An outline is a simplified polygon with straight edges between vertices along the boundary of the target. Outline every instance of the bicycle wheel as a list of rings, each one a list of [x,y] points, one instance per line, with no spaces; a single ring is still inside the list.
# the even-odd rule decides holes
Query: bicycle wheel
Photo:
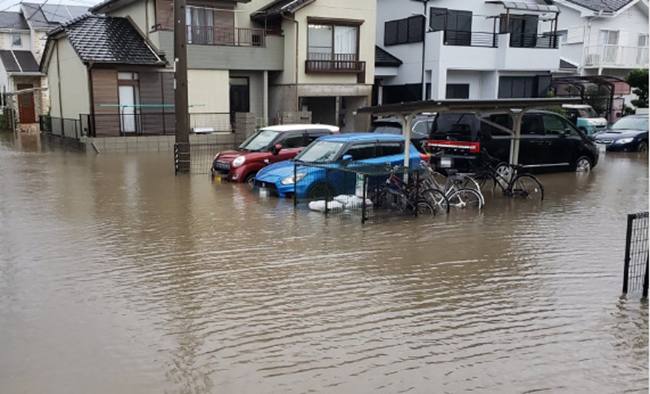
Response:
[[[473,210],[480,210],[483,206],[483,200],[481,194],[475,190],[471,189],[459,189],[454,192],[448,197],[449,205],[454,208],[458,209]]]
[[[472,177],[468,175],[463,175],[458,184],[458,189],[469,189],[474,190],[480,195],[482,205],[485,205],[485,199],[482,193],[481,188],[478,182]]]
[[[516,198],[521,198],[531,200],[538,200],[540,201],[544,199],[544,191],[543,186],[536,177],[528,174],[522,174],[515,177],[512,183],[511,190],[511,195]]]
[[[431,204],[426,201],[422,200],[419,200],[416,205],[417,207],[417,215],[420,216],[434,216],[436,213],[434,208]]]
[[[439,190],[433,188],[420,191],[419,195],[419,199],[428,202],[432,206],[434,210],[434,214],[441,214],[449,212],[449,202],[446,196]]]

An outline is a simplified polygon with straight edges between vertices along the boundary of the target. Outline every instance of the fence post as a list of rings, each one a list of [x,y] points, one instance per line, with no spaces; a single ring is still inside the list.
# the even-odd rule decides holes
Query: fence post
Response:
[[[626,242],[625,254],[624,265],[623,292],[625,295],[628,291],[629,273],[631,241],[632,228],[634,219],[634,215],[630,214],[629,213],[627,221]]]
[[[293,176],[294,184],[293,197],[293,201],[294,209],[297,205],[297,161],[294,160]]]
[[[329,188],[326,188],[325,197],[325,214],[327,217],[328,213],[328,209],[329,194]],[[325,168],[325,177],[326,183],[328,180],[328,168]]]
[[[367,176],[365,173],[363,176],[363,185],[362,200],[363,198],[362,205],[362,224],[364,224],[366,220],[366,212],[367,206],[366,208],[367,188]]]
[[[643,289],[643,295],[642,293],[643,298],[647,298],[648,296],[648,286],[649,270],[648,272],[649,266],[649,260],[647,256],[646,261],[645,272],[644,276]]]

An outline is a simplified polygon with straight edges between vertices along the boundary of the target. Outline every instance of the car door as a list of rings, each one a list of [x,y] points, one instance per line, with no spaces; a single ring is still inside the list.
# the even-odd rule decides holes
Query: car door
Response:
[[[305,145],[305,131],[293,131],[284,133],[275,143],[282,145],[282,150],[281,148],[277,155],[273,155],[272,162],[282,161],[291,159],[296,156]]]
[[[521,130],[519,160],[519,164],[528,167],[537,167],[543,164],[545,160],[545,151],[549,148],[549,143],[545,137],[543,120],[540,113],[529,113],[523,115]]]
[[[372,141],[360,142],[350,145],[343,155],[344,156],[350,156],[351,160],[346,164],[351,167],[368,165],[369,164],[375,164],[372,159],[376,158],[379,153],[377,143]],[[357,178],[355,172],[337,171],[332,175],[335,177],[332,181],[336,183],[335,189],[338,193],[347,194],[351,194],[355,192]]]
[[[579,138],[576,132],[573,136],[571,133],[573,129],[568,121],[555,114],[546,113],[541,115],[543,120],[546,144],[549,147],[542,152],[543,159],[541,163],[544,167],[557,167],[568,166],[572,160],[571,157],[578,141],[575,137]]]

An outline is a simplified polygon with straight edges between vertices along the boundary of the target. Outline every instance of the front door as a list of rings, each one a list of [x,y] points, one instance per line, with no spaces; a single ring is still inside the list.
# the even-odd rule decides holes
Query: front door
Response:
[[[136,90],[134,85],[119,85],[120,124],[122,133],[132,133],[136,132]]]
[[[235,114],[239,112],[250,112],[250,102],[249,81],[248,77],[230,77],[230,109],[231,123],[234,124],[235,118]]]
[[[26,124],[31,123],[35,123],[35,113],[34,96],[32,92],[27,93],[18,95],[18,101],[19,119],[20,123]],[[30,84],[18,84],[17,87],[18,90],[31,89],[34,87]]]

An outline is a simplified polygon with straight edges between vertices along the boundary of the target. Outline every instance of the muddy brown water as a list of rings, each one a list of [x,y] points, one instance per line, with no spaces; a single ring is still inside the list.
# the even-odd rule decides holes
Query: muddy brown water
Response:
[[[324,216],[293,208],[287,200],[263,199],[241,186],[212,184],[206,176],[173,176],[171,154],[87,155],[41,144],[34,136],[17,141],[6,135],[0,136],[0,393],[273,393],[524,392],[599,392],[648,391],[648,305],[636,296],[620,297],[626,214],[648,209],[648,157],[608,154],[589,176],[566,173],[541,176],[548,195],[542,205],[514,203],[494,196],[482,215],[426,219],[386,219],[361,226],[357,216]]]

